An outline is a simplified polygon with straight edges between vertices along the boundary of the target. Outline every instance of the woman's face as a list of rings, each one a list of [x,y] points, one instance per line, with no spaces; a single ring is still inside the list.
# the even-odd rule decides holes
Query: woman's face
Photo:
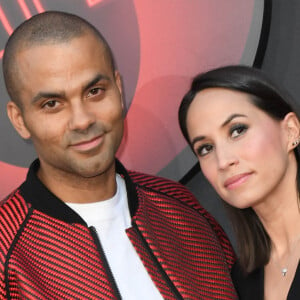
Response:
[[[292,115],[292,120],[296,116],[292,113],[288,114],[282,122],[275,120],[252,104],[250,97],[246,93],[220,88],[209,88],[199,92],[191,104],[187,116],[187,127],[190,141],[200,163],[201,169],[208,180],[223,200],[236,207],[240,208],[253,207],[263,201],[286,183],[289,172],[290,157],[293,153],[291,144],[297,137],[291,137],[288,127],[290,120],[288,116]]]

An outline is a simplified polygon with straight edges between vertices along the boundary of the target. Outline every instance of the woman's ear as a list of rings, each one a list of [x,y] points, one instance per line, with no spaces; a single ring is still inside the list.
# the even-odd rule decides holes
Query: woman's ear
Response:
[[[23,139],[28,139],[32,136],[31,135],[26,126],[24,122],[23,115],[21,110],[18,105],[14,102],[13,101],[9,101],[7,104],[7,114],[12,124],[16,130]]]
[[[285,131],[287,134],[287,143],[288,141],[287,148],[289,152],[299,145],[300,141],[300,124],[299,120],[297,116],[294,112],[290,112],[285,116],[283,120],[283,124]]]

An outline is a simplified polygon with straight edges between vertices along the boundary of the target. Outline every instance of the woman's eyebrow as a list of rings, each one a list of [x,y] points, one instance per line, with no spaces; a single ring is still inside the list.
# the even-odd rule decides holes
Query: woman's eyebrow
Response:
[[[221,125],[221,127],[223,127],[227,125],[229,123],[234,119],[238,117],[247,117],[246,115],[242,114],[235,114],[237,113],[230,115]],[[193,149],[195,143],[203,140],[206,138],[205,136],[201,135],[202,136],[198,136],[194,138],[191,142],[191,145]]]
[[[246,117],[246,115],[242,114],[233,114],[231,115],[222,123],[221,127],[223,127],[227,125],[229,123],[234,119],[238,117]]]
[[[194,145],[197,141],[198,142],[202,140],[205,139],[205,136],[198,136],[194,138],[191,142],[192,149],[193,147],[194,149]]]

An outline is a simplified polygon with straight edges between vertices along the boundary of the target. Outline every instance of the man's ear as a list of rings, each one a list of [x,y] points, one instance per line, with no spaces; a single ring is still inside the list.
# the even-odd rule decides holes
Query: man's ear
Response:
[[[290,112],[285,116],[283,120],[283,124],[285,131],[287,134],[287,140],[288,144],[287,147],[288,151],[292,150],[299,145],[300,141],[300,124],[299,120],[297,116],[294,112]]]
[[[11,101],[10,100],[7,104],[7,113],[10,120],[12,124],[16,130],[23,139],[28,139],[32,136],[31,135],[26,126],[24,122],[24,121],[21,109],[19,107],[15,102]]]
[[[120,94],[122,103],[122,107],[124,110],[124,104],[123,100],[124,102],[123,95],[123,89],[121,76],[119,72],[120,71],[115,71],[114,75],[116,84]]]

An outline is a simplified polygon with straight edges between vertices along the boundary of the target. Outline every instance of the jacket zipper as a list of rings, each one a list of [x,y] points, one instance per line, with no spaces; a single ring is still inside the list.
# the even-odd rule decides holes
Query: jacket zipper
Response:
[[[119,290],[112,272],[110,267],[106,256],[103,248],[100,241],[97,231],[95,227],[91,226],[90,228],[89,226],[90,231],[95,242],[99,253],[104,265],[105,269],[107,270],[108,276],[112,285],[113,289],[115,292],[117,299],[122,300],[122,298]]]
[[[133,227],[140,238],[144,247],[149,255],[150,255],[152,259],[155,263],[160,273],[165,280],[169,288],[173,293],[175,298],[173,299],[182,300],[184,299],[166,273],[154,254],[143,236],[140,231],[136,223],[134,222],[132,222]]]

